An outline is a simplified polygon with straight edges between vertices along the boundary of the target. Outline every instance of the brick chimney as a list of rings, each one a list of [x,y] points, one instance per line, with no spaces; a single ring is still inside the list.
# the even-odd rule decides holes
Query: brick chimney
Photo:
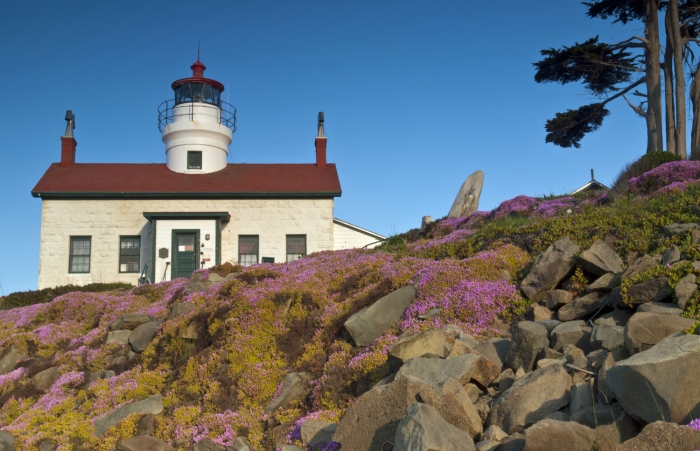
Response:
[[[326,167],[326,155],[327,139],[324,133],[324,113],[319,111],[318,120],[318,131],[316,139],[315,137],[316,159],[316,167]]]
[[[67,121],[67,125],[65,135],[61,137],[61,158],[60,167],[71,167],[75,162],[75,157],[77,142],[73,136],[73,130],[75,127],[75,116],[71,110],[67,110],[65,120]]]

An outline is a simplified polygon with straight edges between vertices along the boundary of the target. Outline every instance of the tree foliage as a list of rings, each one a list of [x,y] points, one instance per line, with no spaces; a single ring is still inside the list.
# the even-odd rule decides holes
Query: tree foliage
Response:
[[[561,147],[567,148],[571,147],[580,148],[580,141],[587,133],[597,130],[602,124],[603,120],[610,112],[600,103],[595,103],[582,106],[575,110],[570,109],[563,113],[556,113],[555,118],[548,120],[545,128],[547,132],[546,142],[554,144]]]

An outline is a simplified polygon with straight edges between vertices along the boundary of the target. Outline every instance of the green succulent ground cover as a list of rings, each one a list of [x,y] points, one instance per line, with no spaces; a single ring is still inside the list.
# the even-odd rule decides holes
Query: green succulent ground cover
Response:
[[[229,445],[236,436],[245,435],[257,450],[272,449],[277,438],[284,437],[287,443],[299,443],[299,424],[305,417],[336,421],[356,398],[388,374],[387,351],[401,333],[454,323],[474,335],[491,335],[490,322],[497,317],[505,320],[522,313],[529,303],[516,290],[535,255],[566,234],[583,249],[599,238],[614,244],[623,258],[634,252],[657,253],[676,243],[690,260],[700,259],[700,251],[688,234],[665,237],[661,229],[670,223],[697,222],[699,218],[687,206],[700,204],[700,187],[690,184],[661,194],[629,195],[612,203],[603,196],[536,199],[518,196],[496,212],[455,220],[438,221],[423,232],[415,230],[393,237],[379,249],[316,253],[288,265],[261,265],[245,268],[225,264],[215,270],[221,274],[240,273],[231,280],[185,296],[186,279],[121,291],[64,294],[48,302],[0,312],[0,356],[11,347],[31,355],[15,371],[0,377],[0,428],[16,435],[20,449],[34,450],[41,439],[50,438],[64,450],[112,450],[118,441],[135,433],[138,416],[128,417],[99,438],[94,435],[93,420],[123,405],[159,393],[164,397],[165,413],[157,418],[155,435],[171,443],[184,438],[195,441],[207,437],[222,445]],[[160,325],[156,338],[134,363],[108,367],[107,356],[119,351],[119,345],[102,345],[109,324],[121,314],[138,312],[166,318],[173,302],[192,302],[197,309]],[[355,347],[342,325],[347,318],[383,295],[408,284],[417,285],[417,299],[396,325],[366,348]],[[289,371],[304,371],[312,374],[309,397],[267,415],[263,408],[280,390],[280,383]],[[622,284],[623,298],[630,285],[661,274],[669,277],[673,286],[684,274],[696,272],[690,264],[682,263],[669,267],[656,267]],[[61,377],[46,393],[32,388],[31,375],[49,366],[58,366]],[[86,384],[83,372],[92,372],[112,368],[119,374],[113,378]],[[580,291],[589,281],[579,267],[572,278]],[[417,316],[439,306],[441,314],[430,320],[420,320]],[[698,301],[693,299],[684,315],[698,319]],[[199,339],[184,338],[186,331],[197,330]]]

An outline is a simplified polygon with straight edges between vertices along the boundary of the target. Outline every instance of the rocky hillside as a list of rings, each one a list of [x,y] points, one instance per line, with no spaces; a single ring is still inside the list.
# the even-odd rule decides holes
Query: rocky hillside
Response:
[[[700,346],[697,278],[700,274],[700,162],[665,163],[609,194],[543,199],[521,196],[502,203],[496,210],[443,221],[392,238],[380,249],[317,253],[287,265],[260,265],[244,268],[227,264],[167,283],[102,293],[68,293],[48,303],[0,311],[0,450],[277,450],[525,450],[700,449]]]

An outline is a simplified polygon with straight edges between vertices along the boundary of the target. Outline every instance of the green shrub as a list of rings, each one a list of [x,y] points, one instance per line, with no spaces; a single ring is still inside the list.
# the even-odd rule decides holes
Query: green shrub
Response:
[[[46,303],[51,301],[58,296],[72,292],[101,292],[121,289],[123,290],[132,288],[132,285],[125,283],[95,283],[82,286],[67,285],[39,290],[34,290],[12,293],[4,297],[0,298],[0,310],[8,310],[13,308],[26,306],[41,303]]]
[[[637,177],[661,165],[661,164],[673,161],[679,161],[683,158],[669,152],[653,151],[644,155],[636,161],[625,164],[613,182],[613,188],[624,182],[629,181],[632,177]]]

